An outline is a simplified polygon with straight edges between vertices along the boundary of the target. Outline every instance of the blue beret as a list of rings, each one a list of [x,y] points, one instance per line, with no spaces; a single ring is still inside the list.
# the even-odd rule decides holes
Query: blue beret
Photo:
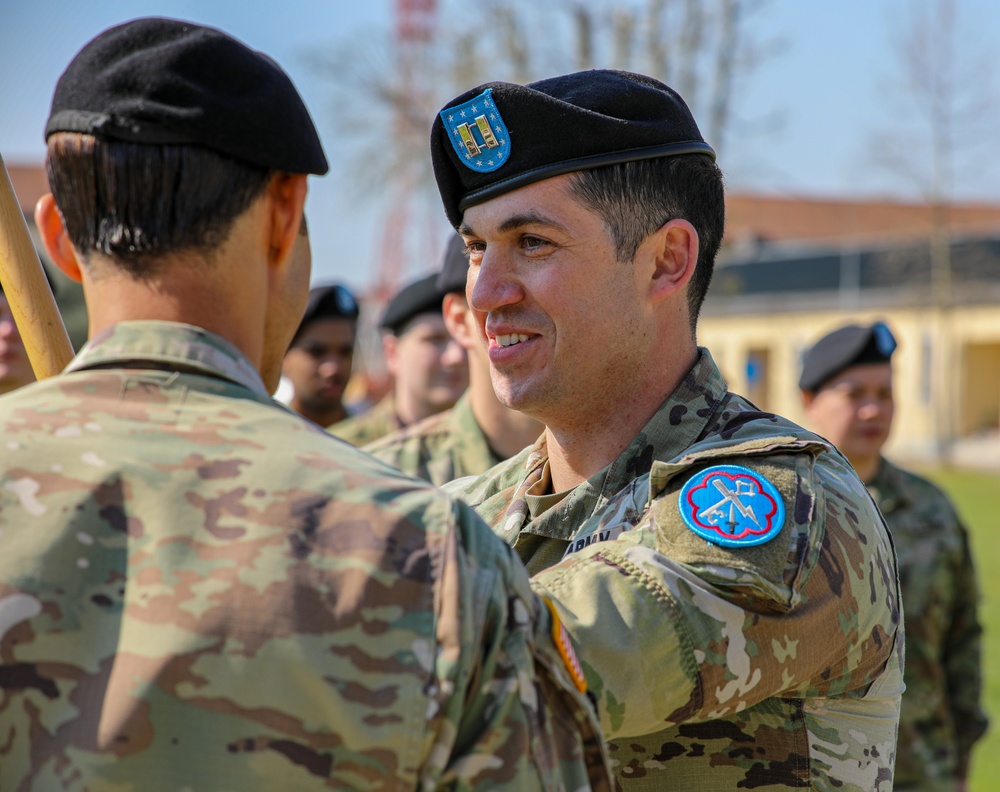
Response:
[[[705,142],[687,105],[673,89],[650,77],[625,71],[591,70],[542,80],[526,85],[497,82],[487,83],[464,93],[446,105],[435,120],[431,131],[431,150],[434,173],[449,221],[457,228],[467,208],[532,183],[562,174],[630,161],[684,154],[705,154],[715,158],[714,150]]]
[[[805,353],[799,384],[800,389],[807,391],[816,391],[825,383],[841,372],[855,365],[889,362],[897,344],[889,328],[881,321],[870,325],[848,325],[833,331],[820,339]]]
[[[83,47],[60,77],[55,90],[44,136],[60,132],[84,133],[106,140],[158,145],[196,145],[262,168],[293,173],[325,174],[329,167],[311,117],[288,75],[271,59],[221,31],[189,22],[160,18],[143,18],[106,30]]]

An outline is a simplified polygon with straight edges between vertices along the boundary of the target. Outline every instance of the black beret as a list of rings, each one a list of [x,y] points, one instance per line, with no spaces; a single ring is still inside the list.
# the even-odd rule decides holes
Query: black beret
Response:
[[[359,305],[353,293],[345,286],[338,284],[329,284],[314,287],[310,290],[304,315],[300,323],[296,336],[312,321],[325,318],[357,320],[359,316]]]
[[[437,277],[436,285],[438,290],[444,294],[456,292],[465,292],[469,262],[465,252],[465,242],[461,236],[454,235],[449,241],[445,251],[441,270]]]
[[[398,335],[407,323],[420,314],[433,312],[440,313],[445,292],[440,291],[436,285],[438,273],[432,273],[408,285],[398,292],[390,302],[380,323],[382,328]]]
[[[799,381],[799,388],[806,391],[816,391],[825,383],[841,372],[855,365],[889,362],[897,344],[893,334],[882,321],[869,325],[848,325],[831,332],[815,343],[804,355],[802,371]]]
[[[465,209],[526,185],[558,175],[622,162],[682,154],[706,154],[715,157],[713,149],[705,142],[687,105],[675,91],[655,79],[639,74],[610,70],[590,70],[542,80],[526,85],[497,82],[487,83],[464,93],[446,105],[434,121],[431,134],[431,152],[435,176],[449,222],[458,227]]]
[[[106,30],[83,47],[58,80],[45,133],[46,138],[57,132],[80,132],[108,140],[158,145],[197,145],[259,167],[293,173],[326,174],[328,164],[311,117],[288,75],[271,59],[219,30],[187,22],[161,18],[143,18]]]

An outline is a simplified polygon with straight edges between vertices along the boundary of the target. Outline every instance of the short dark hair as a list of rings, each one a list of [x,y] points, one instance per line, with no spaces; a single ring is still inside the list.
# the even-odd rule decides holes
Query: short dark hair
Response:
[[[723,237],[725,216],[723,174],[709,155],[693,154],[632,161],[574,172],[570,186],[571,192],[586,206],[602,217],[615,245],[617,258],[622,262],[632,261],[643,240],[671,219],[684,219],[691,223],[699,235],[699,256],[689,288],[688,303],[692,333],[696,330],[698,316],[712,278],[715,259]]]
[[[197,145],[156,145],[104,140],[80,133],[56,133],[49,137],[46,165],[50,186],[72,242],[84,258],[93,251],[112,257],[128,272],[137,277],[149,272],[150,263],[163,256],[189,250],[208,255],[226,239],[233,223],[264,190],[273,171],[225,156]]]

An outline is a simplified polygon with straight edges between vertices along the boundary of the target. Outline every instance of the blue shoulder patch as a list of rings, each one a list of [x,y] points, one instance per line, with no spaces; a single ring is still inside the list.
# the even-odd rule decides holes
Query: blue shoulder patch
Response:
[[[774,538],[781,530],[785,517],[784,501],[778,490],[768,479],[745,467],[733,465],[712,466],[694,475],[680,491],[678,505],[684,523],[695,533],[708,541],[721,546],[738,548],[763,544]]]
[[[471,170],[482,173],[494,171],[506,163],[510,156],[511,145],[507,128],[492,98],[492,88],[487,90],[465,103],[441,111],[440,115],[450,140],[462,163]]]

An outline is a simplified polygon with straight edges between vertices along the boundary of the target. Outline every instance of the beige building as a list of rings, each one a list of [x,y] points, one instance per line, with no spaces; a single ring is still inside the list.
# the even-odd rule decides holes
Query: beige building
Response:
[[[747,396],[759,406],[805,423],[797,384],[802,353],[822,335],[846,323],[887,322],[900,343],[894,359],[897,412],[888,452],[904,462],[944,461],[956,464],[1000,468],[1000,208],[976,207],[971,225],[955,224],[948,244],[933,245],[928,236],[926,207],[915,207],[912,229],[895,228],[893,234],[852,233],[837,241],[834,227],[821,228],[809,242],[773,239],[780,224],[770,225],[771,233],[754,233],[753,224],[730,226],[726,238],[731,241],[718,267],[699,327],[699,343],[710,348],[732,389]],[[820,211],[816,215],[829,225],[836,222],[837,211]],[[808,201],[795,201],[797,215],[809,211]],[[869,205],[868,214],[874,216],[887,205]]]

